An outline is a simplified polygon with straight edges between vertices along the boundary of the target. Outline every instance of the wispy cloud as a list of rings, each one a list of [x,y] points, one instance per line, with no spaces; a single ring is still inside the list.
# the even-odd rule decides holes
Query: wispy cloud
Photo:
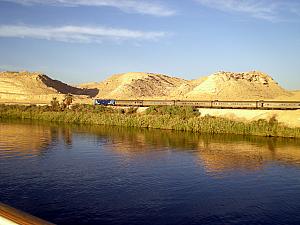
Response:
[[[242,13],[245,15],[255,18],[267,20],[273,22],[284,21],[289,20],[291,16],[299,16],[300,10],[300,3],[295,1],[283,0],[194,0],[204,6],[216,9],[222,11],[232,13]]]
[[[145,40],[156,40],[163,37],[167,35],[165,32],[147,32],[135,30],[122,29],[118,29],[105,27],[94,27],[72,26],[50,27],[41,27],[21,25],[0,25],[0,37],[30,38],[50,40],[60,41],[64,42],[87,43],[95,42],[98,43],[104,40],[138,40],[136,41]]]
[[[0,0],[6,2],[11,2],[24,5],[48,5],[52,6],[75,7],[82,6],[105,7],[113,7],[129,13],[136,13],[148,15],[159,16],[171,16],[177,13],[160,2],[151,0],[144,1],[146,0]]]

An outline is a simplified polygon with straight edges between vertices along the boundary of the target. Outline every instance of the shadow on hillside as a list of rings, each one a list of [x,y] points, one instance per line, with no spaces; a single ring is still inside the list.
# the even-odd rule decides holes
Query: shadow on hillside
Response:
[[[85,88],[84,89],[71,86],[60,81],[56,80],[54,80],[46,76],[42,76],[44,77],[41,77],[42,82],[47,86],[52,88],[59,92],[59,93],[66,94],[81,95],[86,95],[90,97],[96,97],[99,92],[100,91],[96,88],[91,89]]]

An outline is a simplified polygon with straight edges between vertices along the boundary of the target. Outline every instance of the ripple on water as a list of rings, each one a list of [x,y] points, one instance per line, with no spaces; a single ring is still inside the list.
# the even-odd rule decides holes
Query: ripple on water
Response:
[[[115,127],[73,127],[42,124],[0,123],[0,195],[2,201],[58,224],[98,224],[271,224],[295,224],[300,221],[299,215],[300,203],[300,140],[231,136],[206,136],[188,133],[166,131],[127,129]]]

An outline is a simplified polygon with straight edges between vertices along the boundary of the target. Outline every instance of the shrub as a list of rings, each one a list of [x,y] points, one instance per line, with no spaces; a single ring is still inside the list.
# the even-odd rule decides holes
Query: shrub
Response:
[[[131,107],[126,110],[124,111],[128,114],[132,114],[136,113],[138,108],[136,107]]]
[[[60,105],[59,102],[56,97],[53,97],[52,101],[50,103],[51,106],[53,111],[60,111],[61,107],[60,109]]]
[[[183,118],[187,118],[191,117],[200,116],[200,112],[196,108],[189,106],[151,106],[146,110],[146,114],[155,115],[164,115],[179,116]]]

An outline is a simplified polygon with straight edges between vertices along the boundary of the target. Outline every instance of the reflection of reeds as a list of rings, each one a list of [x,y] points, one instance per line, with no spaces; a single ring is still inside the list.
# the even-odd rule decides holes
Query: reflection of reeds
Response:
[[[176,109],[161,110],[156,113],[152,112],[144,114],[130,113],[124,113],[111,108],[98,108],[94,109],[91,107],[79,109],[75,108],[71,110],[55,112],[50,108],[31,106],[32,107],[10,106],[0,106],[0,118],[11,118],[53,121],[66,123],[85,124],[108,125],[131,127],[136,127],[162,129],[166,129],[182,131],[188,131],[212,134],[230,134],[253,135],[263,136],[286,137],[300,137],[300,128],[289,128],[280,124],[275,120],[268,121],[262,120],[247,123],[229,120],[222,118],[218,118],[209,116],[201,117],[197,115],[192,111],[184,107],[180,110]]]
[[[86,130],[87,132],[96,134],[99,137],[111,140],[107,147],[112,150],[120,154],[128,156],[133,156],[156,151],[160,151],[164,153],[163,149],[167,149],[173,151],[184,152],[192,154],[199,158],[199,162],[203,164],[207,172],[223,172],[237,169],[242,170],[248,170],[252,171],[261,169],[270,162],[280,163],[285,165],[300,166],[300,139],[272,138],[268,138],[256,136],[226,135],[202,135],[195,133],[164,130],[157,130],[132,128],[107,126],[94,126],[81,128]]]
[[[70,148],[72,144],[72,136],[75,140],[78,135],[93,136],[93,140],[99,141],[105,148],[123,156],[130,158],[146,154],[158,157],[170,151],[193,155],[204,167],[206,171],[214,173],[228,171],[237,169],[248,170],[258,170],[262,168],[270,162],[293,166],[300,166],[300,139],[278,138],[268,138],[256,136],[230,135],[212,135],[178,131],[166,130],[140,129],[142,128],[115,126],[91,126],[84,124],[62,124],[39,122],[31,123],[27,121],[23,123],[10,121],[12,122],[0,124],[0,155],[8,157],[18,155],[36,156],[40,155],[48,149],[52,149],[50,145],[55,145],[61,143],[65,143]]]

